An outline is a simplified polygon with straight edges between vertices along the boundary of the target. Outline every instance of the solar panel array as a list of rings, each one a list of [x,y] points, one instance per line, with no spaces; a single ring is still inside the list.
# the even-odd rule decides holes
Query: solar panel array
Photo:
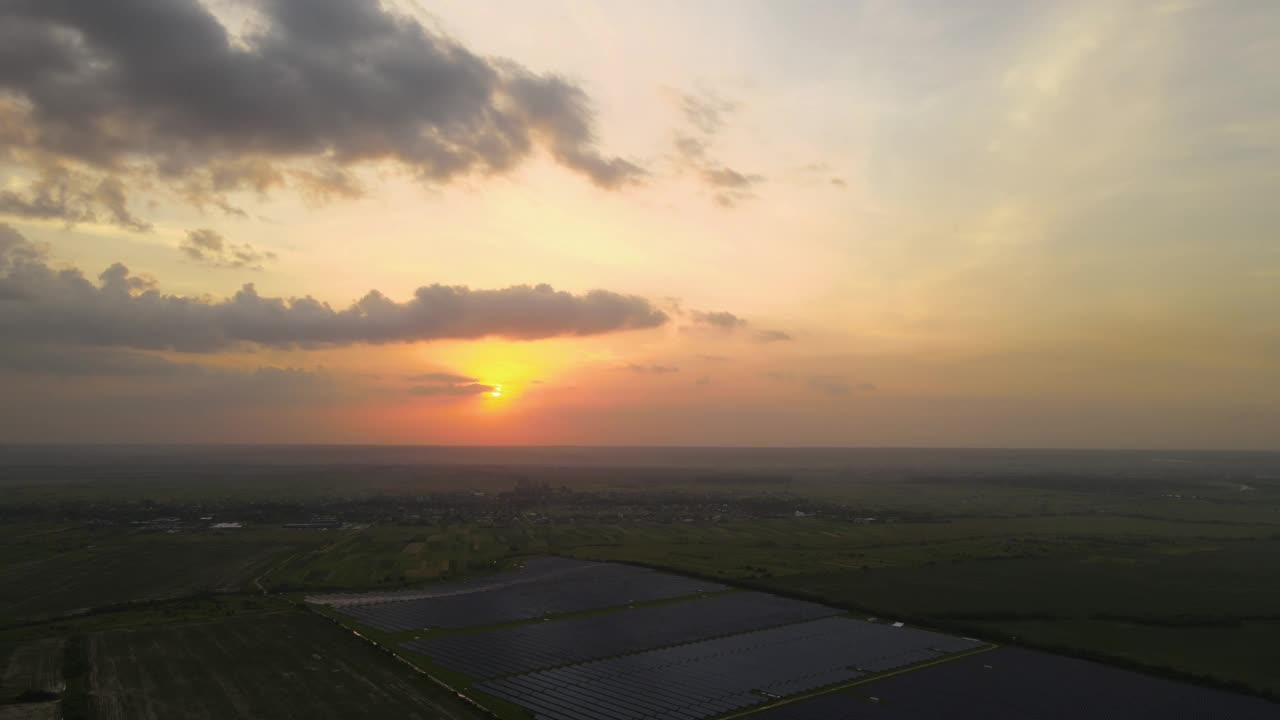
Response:
[[[407,643],[406,648],[430,656],[439,664],[477,679],[486,679],[658,648],[836,615],[842,612],[829,607],[758,592],[742,592],[553,622],[518,626]]]
[[[1280,715],[1280,705],[1260,699],[1179,683],[1093,663],[1018,648],[1004,647],[871,682],[848,692],[838,692],[753,713],[750,720],[931,720],[949,717],[980,717],[986,720],[1074,720],[1083,716],[1103,720],[1166,720],[1170,718],[1230,718],[1234,720],[1272,720]]]
[[[677,597],[725,589],[723,585],[631,566],[603,563],[578,562],[564,572],[548,573],[528,581],[471,588],[445,596],[342,607],[337,609],[362,623],[389,632],[438,627],[453,628],[492,624]]]
[[[915,629],[897,628],[843,618],[827,618],[484,682],[476,689],[534,710],[538,717],[548,720],[635,720],[639,718],[667,718],[693,720],[763,703],[771,696],[786,696],[854,679],[866,673],[887,670],[978,646],[978,642]]]

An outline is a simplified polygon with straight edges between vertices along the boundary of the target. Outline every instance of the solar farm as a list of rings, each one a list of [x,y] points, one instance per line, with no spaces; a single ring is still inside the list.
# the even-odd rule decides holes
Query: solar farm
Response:
[[[986,718],[1058,718],[1052,707],[1069,706],[1085,692],[1101,699],[1121,717],[1167,717],[1170,708],[1239,706],[1236,717],[1250,718],[1252,709],[1272,710],[1268,703],[1151,678],[1098,665],[890,623],[856,619],[835,608],[632,566],[557,558],[537,558],[514,573],[396,593],[312,596],[307,601],[328,607],[501,717],[547,720],[636,720],[656,717],[677,720],[747,716],[761,720],[825,720],[843,718],[932,718],[969,705]]]

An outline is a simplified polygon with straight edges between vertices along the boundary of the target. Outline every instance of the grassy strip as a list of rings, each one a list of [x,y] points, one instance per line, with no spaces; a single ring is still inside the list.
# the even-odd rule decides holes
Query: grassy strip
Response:
[[[771,704],[759,706],[721,716],[717,720],[731,720],[774,709],[781,706],[793,704],[887,678],[942,664],[963,658],[991,651],[999,647],[993,644],[972,650],[953,654],[901,668],[855,679],[851,681],[830,686],[784,699]]]
[[[6,642],[27,640],[44,637],[79,634],[143,626],[215,621],[231,617],[277,613],[288,609],[288,605],[279,600],[258,595],[201,593],[189,597],[133,603],[108,609],[104,608],[71,617],[28,622],[18,626],[0,630],[0,637]]]
[[[387,654],[396,661],[403,664],[441,689],[446,691],[455,698],[459,700],[472,710],[488,718],[501,718],[497,714],[465,693],[424,668],[400,655],[396,650],[394,645],[386,644],[371,636],[346,626],[335,616],[320,612],[305,602],[299,605],[316,615],[332,622],[339,628],[370,644],[375,648]]]
[[[89,655],[89,646],[87,636],[80,634],[69,637],[64,647],[63,666],[63,674],[66,685],[62,698],[62,716],[64,720],[87,720],[93,716],[90,681],[91,663]]]

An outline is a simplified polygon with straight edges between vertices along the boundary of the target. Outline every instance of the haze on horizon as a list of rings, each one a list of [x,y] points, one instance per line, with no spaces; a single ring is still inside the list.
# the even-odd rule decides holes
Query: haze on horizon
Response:
[[[9,1],[0,6],[0,381],[0,441],[695,445],[1280,448],[1280,80],[1280,5],[1262,0],[737,2],[231,0]]]

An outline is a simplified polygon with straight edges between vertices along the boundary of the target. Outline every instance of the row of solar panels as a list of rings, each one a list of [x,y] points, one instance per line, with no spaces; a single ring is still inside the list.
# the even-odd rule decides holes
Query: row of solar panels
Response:
[[[785,696],[855,679],[867,672],[879,672],[978,646],[977,642],[919,630],[892,627],[843,618],[830,617],[822,619],[495,680],[479,683],[479,690],[529,708],[548,720],[671,718],[706,717],[764,702],[771,696]]]
[[[685,596],[726,589],[723,585],[631,566],[575,561],[579,563],[569,572],[551,573],[530,581],[480,587],[472,591],[429,598],[340,607],[340,611],[366,625],[390,632],[439,627],[452,628],[486,625]]]
[[[1166,720],[1170,718],[1268,720],[1280,717],[1280,705],[1268,701],[1142,675],[1085,661],[1017,648],[1004,647],[866,683],[850,690],[786,704],[750,715],[750,720],[932,720],[949,717],[979,717],[985,720],[1075,720],[1083,716],[1099,720]]]
[[[636,608],[598,615],[451,636],[405,644],[407,649],[430,656],[435,662],[476,679],[487,679],[642,651],[836,615],[842,612],[829,607],[758,592],[744,592],[711,596],[689,601]]]

